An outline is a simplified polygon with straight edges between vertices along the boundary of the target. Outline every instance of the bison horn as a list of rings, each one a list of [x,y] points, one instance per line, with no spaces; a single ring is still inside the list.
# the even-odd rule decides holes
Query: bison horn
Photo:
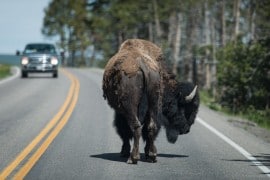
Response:
[[[196,94],[197,86],[197,84],[189,95],[185,97],[186,102],[190,102],[195,96]]]

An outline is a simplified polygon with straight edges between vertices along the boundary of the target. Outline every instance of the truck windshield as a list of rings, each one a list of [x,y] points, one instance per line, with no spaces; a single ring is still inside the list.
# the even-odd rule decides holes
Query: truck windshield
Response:
[[[34,53],[56,53],[55,47],[53,45],[47,44],[28,44],[25,49],[24,52],[25,54]]]

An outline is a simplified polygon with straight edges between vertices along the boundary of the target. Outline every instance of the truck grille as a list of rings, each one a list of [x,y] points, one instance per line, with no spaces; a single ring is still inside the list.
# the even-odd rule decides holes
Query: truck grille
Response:
[[[50,64],[50,58],[48,57],[45,58],[41,57],[29,57],[29,63],[32,64]]]

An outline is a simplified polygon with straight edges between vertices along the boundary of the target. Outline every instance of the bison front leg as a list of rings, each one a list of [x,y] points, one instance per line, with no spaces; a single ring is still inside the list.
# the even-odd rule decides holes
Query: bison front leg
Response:
[[[134,140],[132,151],[129,158],[127,162],[129,164],[137,164],[137,162],[140,158],[139,146],[139,142],[141,135],[141,127],[140,123],[136,117],[136,121],[134,125],[130,125],[132,126],[131,128],[133,132],[133,136]]]

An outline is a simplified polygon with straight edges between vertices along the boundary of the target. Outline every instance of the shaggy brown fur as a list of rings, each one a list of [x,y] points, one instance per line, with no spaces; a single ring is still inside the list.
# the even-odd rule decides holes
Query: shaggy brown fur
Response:
[[[105,77],[109,77],[112,72],[111,71],[116,64],[119,64],[120,66],[119,68],[123,71],[129,76],[133,76],[135,74],[139,71],[140,63],[140,58],[148,65],[146,66],[150,68],[153,70],[158,71],[158,62],[162,55],[161,50],[159,47],[148,41],[137,39],[129,39],[124,42],[119,49],[118,53],[110,59],[105,68],[105,69],[109,71],[105,71]],[[132,59],[134,60],[129,60]]]
[[[105,68],[103,79],[103,97],[108,100],[109,105],[115,110],[115,117],[114,124],[119,135],[123,142],[121,153],[122,156],[129,156],[128,163],[136,164],[140,157],[139,148],[139,141],[141,134],[146,143],[145,150],[145,156],[148,161],[152,162],[156,162],[157,151],[154,142],[160,129],[161,125],[165,125],[167,138],[169,142],[174,143],[177,139],[178,135],[188,133],[191,125],[193,124],[198,110],[199,102],[199,98],[195,87],[189,83],[180,83],[175,80],[175,76],[166,68],[161,49],[154,44],[148,41],[137,39],[129,39],[122,44],[118,51],[108,62]],[[134,139],[133,149],[130,154],[130,139]]]

